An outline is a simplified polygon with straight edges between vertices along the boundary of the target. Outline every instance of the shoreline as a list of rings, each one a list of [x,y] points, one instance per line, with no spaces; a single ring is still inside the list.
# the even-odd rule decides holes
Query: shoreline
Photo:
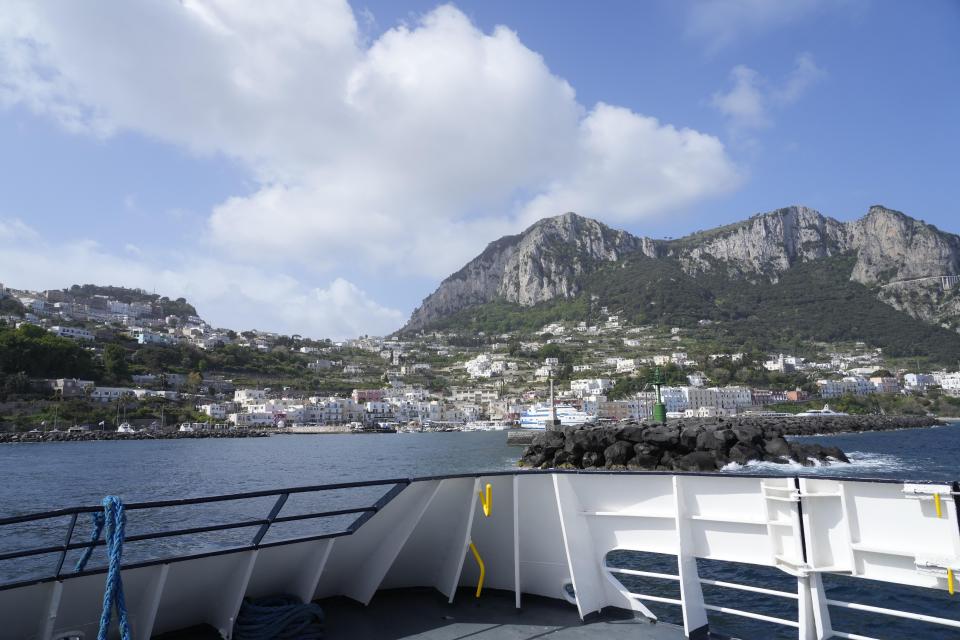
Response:
[[[152,432],[120,433],[112,431],[62,432],[57,431],[45,432],[34,432],[0,433],[0,444],[34,444],[58,442],[128,441],[191,439],[259,438],[269,437],[271,433],[266,431],[256,430],[219,430],[221,431],[167,432]]]

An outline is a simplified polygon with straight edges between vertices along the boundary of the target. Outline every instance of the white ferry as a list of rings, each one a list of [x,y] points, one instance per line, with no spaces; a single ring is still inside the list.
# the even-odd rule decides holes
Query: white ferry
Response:
[[[110,553],[114,567],[103,566],[102,551],[88,568],[73,570],[75,552],[105,545],[83,525],[103,507],[84,506],[0,517],[0,541],[6,541],[0,559],[16,564],[0,587],[0,636],[14,640],[58,640],[115,637],[114,629],[99,629],[107,579],[113,593],[121,580],[131,639],[196,637],[198,624],[226,639],[245,637],[236,630],[250,599],[285,594],[322,607],[326,639],[482,638],[489,640],[554,637],[653,640],[708,639],[713,615],[736,616],[779,626],[798,640],[837,638],[876,640],[849,626],[848,612],[924,624],[930,633],[960,634],[960,622],[944,598],[935,598],[945,611],[913,612],[897,596],[881,603],[858,602],[877,589],[902,586],[954,593],[960,565],[957,483],[924,484],[839,478],[665,473],[528,471],[346,483],[124,505],[133,547],[176,536],[179,542],[160,544],[131,562]],[[742,583],[738,572],[723,580],[700,576],[700,559],[771,569],[796,586],[786,589]],[[270,511],[261,519],[192,526],[173,510],[221,504],[218,514],[247,513],[252,501]],[[862,582],[860,592],[827,593],[823,578],[837,574]],[[657,554],[673,562],[665,568],[644,559],[624,566],[623,553]],[[190,546],[190,534],[218,532],[224,537],[216,547]],[[650,606],[672,606],[682,624],[657,623]],[[742,598],[759,593],[783,607],[752,608]],[[158,510],[183,529],[149,526]],[[66,531],[61,545],[41,538],[59,527]],[[247,528],[251,537],[228,545],[226,535]],[[304,528],[270,536],[293,522]],[[353,495],[356,501],[344,509],[343,495]],[[339,525],[345,514],[355,518],[348,526]]]
[[[530,429],[545,429],[545,424],[552,416],[550,404],[538,404],[531,407],[520,416],[519,424],[521,428]],[[594,416],[579,410],[568,404],[556,404],[556,417],[560,422],[562,426],[576,426],[594,420]]]
[[[504,421],[488,420],[475,420],[465,423],[463,430],[466,431],[498,431],[508,429],[510,425],[503,422]]]
[[[120,434],[132,434],[136,433],[131,424],[127,422],[123,422],[117,428],[116,432]]]
[[[834,411],[830,409],[829,405],[825,404],[821,410],[813,409],[795,414],[800,417],[835,416],[847,416],[847,413]]]
[[[195,431],[194,427],[189,423],[182,423],[179,427],[178,431],[182,433],[191,433]]]

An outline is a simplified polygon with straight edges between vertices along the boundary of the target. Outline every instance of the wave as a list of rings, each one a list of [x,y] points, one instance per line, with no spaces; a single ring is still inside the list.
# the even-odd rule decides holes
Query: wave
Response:
[[[892,454],[853,451],[846,454],[851,462],[845,463],[832,459],[826,463],[811,459],[812,466],[805,466],[795,461],[780,463],[761,461],[752,461],[744,465],[732,462],[724,466],[720,471],[731,473],[769,473],[787,475],[803,474],[836,475],[888,474],[915,470],[915,466]]]

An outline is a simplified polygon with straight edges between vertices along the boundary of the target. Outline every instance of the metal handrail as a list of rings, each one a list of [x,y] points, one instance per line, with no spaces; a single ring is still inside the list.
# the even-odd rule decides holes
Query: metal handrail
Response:
[[[134,503],[125,503],[123,508],[127,511],[198,504],[273,496],[284,494],[294,494],[392,484],[410,484],[413,480],[406,478],[391,479],[342,483],[277,489],[230,494]],[[98,505],[66,508],[11,517],[0,518],[0,526],[67,516],[75,514],[100,512],[104,508]]]
[[[406,478],[353,482],[290,488],[147,502],[131,503],[124,506],[129,511],[165,508],[222,502],[247,500],[264,497],[278,496],[266,518],[223,523],[187,528],[165,530],[127,536],[125,542],[137,542],[235,529],[260,527],[249,546],[257,549],[273,524],[357,514],[357,518],[343,531],[332,535],[342,535],[352,533],[410,484],[412,480]],[[60,578],[63,574],[63,566],[67,553],[72,550],[94,548],[106,545],[104,540],[72,542],[78,516],[83,513],[97,513],[103,507],[75,507],[31,514],[0,518],[0,527],[66,517],[70,517],[63,544],[0,553],[0,562],[55,553],[59,554],[53,577]],[[292,494],[316,493],[347,489],[388,485],[393,487],[370,506],[347,508],[284,516],[279,513]],[[288,542],[312,539],[312,535],[292,538]]]

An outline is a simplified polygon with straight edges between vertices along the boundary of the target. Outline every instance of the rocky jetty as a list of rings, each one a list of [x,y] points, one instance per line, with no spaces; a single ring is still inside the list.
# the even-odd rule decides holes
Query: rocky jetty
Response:
[[[829,462],[849,462],[843,451],[835,447],[786,440],[786,436],[796,436],[899,429],[932,426],[940,423],[935,418],[896,416],[831,416],[827,417],[802,417],[689,419],[665,424],[621,424],[613,426],[587,425],[537,433],[532,444],[525,449],[519,462],[520,466],[533,468],[690,471],[714,471],[732,463],[745,464],[752,461],[766,461],[778,463],[798,462],[807,465]]]
[[[26,432],[0,433],[0,443],[62,442],[105,440],[141,440],[227,438],[266,437],[270,435],[268,431],[231,429],[232,430],[219,430],[184,432],[174,431],[170,432],[150,431],[142,431],[134,433],[120,433],[113,431],[74,431]]]

